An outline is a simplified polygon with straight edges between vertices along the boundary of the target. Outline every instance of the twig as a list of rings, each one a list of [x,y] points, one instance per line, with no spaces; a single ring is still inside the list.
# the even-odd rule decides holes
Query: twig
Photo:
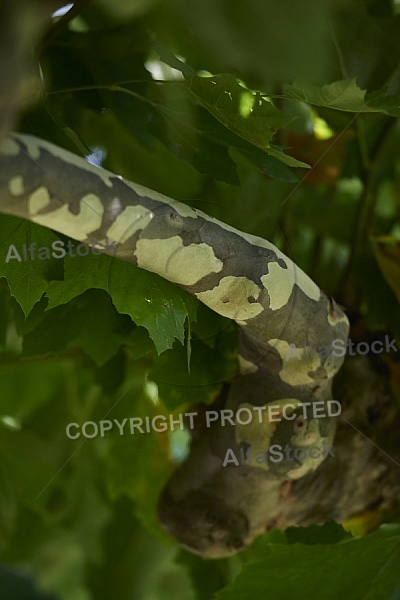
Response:
[[[52,25],[47,32],[43,37],[37,49],[39,55],[45,48],[48,45],[67,27],[69,23],[85,9],[93,0],[75,0],[73,6]]]

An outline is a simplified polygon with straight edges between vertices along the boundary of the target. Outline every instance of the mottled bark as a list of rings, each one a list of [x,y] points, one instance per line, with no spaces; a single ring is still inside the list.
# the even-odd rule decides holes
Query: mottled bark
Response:
[[[159,512],[161,523],[186,547],[205,556],[216,557],[237,552],[268,527],[320,522],[329,517],[341,520],[352,514],[374,506],[390,507],[398,499],[397,466],[343,419],[349,420],[358,430],[368,425],[370,412],[363,408],[364,386],[370,395],[372,371],[366,369],[350,370],[346,377],[351,380],[358,373],[356,392],[349,399],[339,386],[337,398],[349,406],[344,416],[328,417],[328,402],[332,397],[332,382],[344,359],[331,352],[326,355],[310,354],[309,344],[331,348],[335,340],[347,341],[348,323],[341,309],[283,254],[269,242],[235,230],[194,209],[87,164],[84,160],[30,136],[16,136],[4,145],[0,165],[0,208],[2,212],[26,218],[87,243],[104,242],[106,237],[115,243],[117,257],[157,273],[193,294],[215,311],[236,321],[240,330],[240,355],[241,371],[220,400],[218,409],[235,417],[238,410],[277,406],[278,420],[272,420],[267,412],[255,412],[249,425],[214,422],[208,427],[203,423],[195,433],[189,458],[170,479],[160,499]],[[291,452],[277,463],[254,465],[255,455],[277,445]],[[335,457],[305,458],[293,459],[293,452],[313,446],[329,448],[332,444]],[[251,447],[253,451],[253,463],[225,464],[228,450],[237,458]],[[367,431],[369,438],[385,428],[384,414]],[[319,403],[318,418],[313,415],[315,403]],[[309,354],[303,355],[305,343]]]

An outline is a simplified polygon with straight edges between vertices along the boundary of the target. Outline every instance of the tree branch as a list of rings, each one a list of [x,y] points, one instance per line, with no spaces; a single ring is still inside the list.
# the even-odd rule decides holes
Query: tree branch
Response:
[[[227,555],[250,543],[263,528],[279,502],[281,483],[302,477],[315,470],[324,458],[322,454],[318,460],[305,457],[269,465],[266,469],[245,465],[238,469],[222,466],[228,450],[237,453],[251,446],[265,451],[276,443],[294,452],[310,445],[332,445],[337,421],[327,413],[333,378],[343,362],[343,357],[331,351],[335,339],[346,343],[348,332],[348,321],[342,310],[317,287],[315,283],[286,256],[268,241],[239,231],[197,210],[88,164],[85,160],[31,136],[15,135],[3,145],[0,163],[0,211],[44,225],[89,245],[108,239],[116,245],[108,253],[159,275],[187,290],[217,313],[235,320],[240,330],[240,358],[242,371],[233,382],[221,408],[233,416],[241,409],[259,408],[265,415],[268,406],[278,404],[280,422],[266,418],[244,427],[231,422],[223,426],[219,420],[194,439],[189,460],[172,476],[160,500],[160,519],[163,525],[191,550],[211,557]],[[326,347],[328,351],[300,357],[299,351],[311,343]],[[302,408],[303,414],[282,419],[290,407]],[[322,418],[314,418],[315,402],[326,412]]]

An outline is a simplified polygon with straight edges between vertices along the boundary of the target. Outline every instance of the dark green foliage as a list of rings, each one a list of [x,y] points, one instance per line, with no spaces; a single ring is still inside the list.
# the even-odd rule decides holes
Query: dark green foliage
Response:
[[[102,166],[138,183],[188,203],[237,228],[268,239],[284,251],[324,289],[358,318],[363,332],[395,335],[400,343],[399,280],[400,137],[396,119],[400,116],[400,21],[398,1],[321,2],[193,0],[103,0],[85,8],[72,20],[41,42],[38,58],[42,71],[41,98],[21,115],[19,130],[39,136],[83,156],[93,151],[102,157]],[[11,243],[20,251],[25,243],[48,247],[60,237],[49,229],[0,214],[0,557],[3,562],[28,566],[40,588],[65,600],[189,600],[265,598],[379,600],[399,598],[399,525],[387,526],[362,539],[353,538],[334,523],[265,534],[240,556],[210,563],[176,548],[159,527],[155,508],[160,489],[173,468],[168,433],[120,434],[116,429],[84,442],[66,437],[67,423],[144,417],[183,411],[193,402],[210,402],[237,370],[237,333],[231,322],[215,315],[183,291],[155,275],[108,256],[4,262]],[[393,366],[392,385],[400,396]]]

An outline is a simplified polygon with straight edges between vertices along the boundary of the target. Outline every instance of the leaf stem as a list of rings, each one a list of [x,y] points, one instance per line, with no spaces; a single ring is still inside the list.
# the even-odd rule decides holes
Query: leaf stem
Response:
[[[135,95],[141,99],[148,100],[143,97],[130,90],[121,87],[122,85],[140,83],[147,83],[176,84],[176,81],[163,80],[147,79],[143,79],[141,80],[128,80],[115,83],[101,84],[94,84],[61,89],[60,90],[46,91],[45,94],[49,96],[64,93],[68,93],[81,91],[100,90],[107,90],[112,91],[116,90],[121,91]]]

